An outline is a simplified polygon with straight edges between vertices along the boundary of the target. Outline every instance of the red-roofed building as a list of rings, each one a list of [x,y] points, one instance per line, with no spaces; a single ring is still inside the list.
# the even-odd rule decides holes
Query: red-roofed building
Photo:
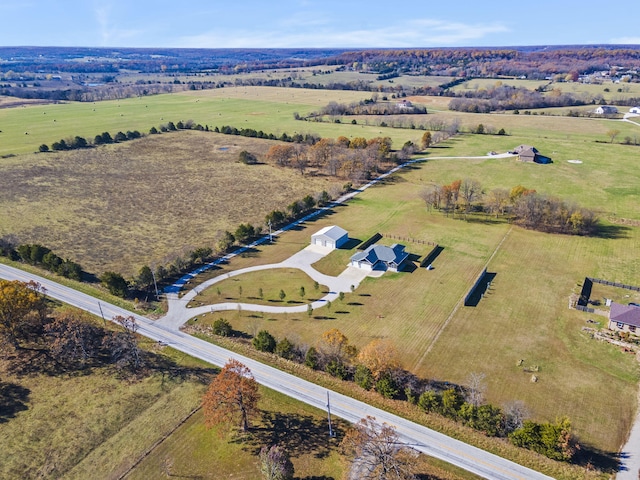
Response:
[[[615,331],[620,331],[629,332],[637,335],[640,331],[640,307],[631,305],[624,305],[612,302],[610,307],[609,320],[609,329]]]

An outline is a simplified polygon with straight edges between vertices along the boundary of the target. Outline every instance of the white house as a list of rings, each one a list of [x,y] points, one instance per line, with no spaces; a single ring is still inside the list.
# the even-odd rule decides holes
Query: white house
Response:
[[[398,271],[409,256],[409,253],[405,252],[405,246],[400,244],[395,244],[390,247],[379,245],[372,245],[365,250],[354,254],[351,258],[351,266],[366,270],[385,270]]]
[[[314,245],[325,247],[333,249],[339,248],[349,240],[347,231],[338,226],[328,226],[323,228],[311,236],[311,244]]]
[[[640,106],[638,106],[630,108],[629,113],[636,114],[640,114]]]
[[[604,115],[618,114],[618,109],[614,106],[603,105],[598,107],[594,110],[594,114]]]

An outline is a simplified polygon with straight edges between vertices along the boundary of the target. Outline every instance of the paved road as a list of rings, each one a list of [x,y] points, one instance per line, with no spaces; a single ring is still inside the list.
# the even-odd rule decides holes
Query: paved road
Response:
[[[640,390],[638,393],[638,404],[639,406],[635,421],[627,441],[620,453],[621,459],[620,469],[616,476],[616,480],[638,480],[640,477],[640,397]]]
[[[351,422],[356,422],[365,416],[370,415],[395,427],[403,440],[417,450],[426,454],[443,460],[487,479],[504,480],[539,480],[552,478],[542,474],[404,419],[335,392],[330,392],[332,414]],[[248,366],[258,382],[272,389],[321,409],[326,407],[327,390],[314,384],[196,338],[138,315],[134,315],[138,324],[140,334],[156,341],[161,341],[192,356],[222,367],[230,358],[234,358]],[[4,265],[0,265],[0,278],[24,281],[35,280],[45,287],[49,296],[92,313],[110,319],[117,315],[129,316],[131,312],[41,277]]]

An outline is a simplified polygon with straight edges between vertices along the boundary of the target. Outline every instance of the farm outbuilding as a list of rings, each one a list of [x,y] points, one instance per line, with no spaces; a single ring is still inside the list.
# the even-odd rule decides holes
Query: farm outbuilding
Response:
[[[333,249],[339,248],[349,241],[348,232],[339,226],[328,226],[323,228],[311,236],[311,244]]]
[[[629,332],[637,335],[640,330],[640,307],[632,305],[624,305],[612,302],[610,307],[609,320],[609,330]]]
[[[398,271],[409,256],[409,253],[405,252],[405,246],[400,244],[393,244],[391,247],[379,245],[372,245],[365,250],[354,254],[351,258],[351,266],[367,270],[383,270]]]

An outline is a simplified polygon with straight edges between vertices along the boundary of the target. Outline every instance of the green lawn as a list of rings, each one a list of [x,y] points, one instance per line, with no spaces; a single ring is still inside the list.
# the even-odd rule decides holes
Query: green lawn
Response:
[[[315,301],[328,291],[326,286],[318,285],[317,289],[314,281],[299,269],[279,268],[254,272],[250,272],[220,281],[200,294],[190,302],[188,306],[206,305],[230,301],[263,305],[292,306]],[[285,293],[285,297],[281,300],[280,295],[281,290]]]
[[[439,243],[444,249],[429,272],[423,269],[365,280],[353,294],[347,294],[343,302],[334,302],[329,309],[316,309],[311,320],[305,315],[270,315],[261,320],[239,312],[217,313],[209,318],[226,317],[237,330],[248,332],[264,328],[276,336],[311,345],[316,344],[324,331],[337,327],[359,348],[375,338],[390,338],[400,349],[404,366],[424,377],[463,383],[471,371],[485,372],[489,385],[488,400],[497,404],[522,398],[537,419],[552,420],[565,414],[572,419],[577,433],[585,443],[614,452],[624,439],[634,411],[638,371],[637,362],[615,348],[592,341],[580,330],[589,316],[567,309],[568,298],[586,274],[633,284],[640,262],[633,254],[640,241],[639,229],[606,223],[602,238],[563,236],[527,231],[507,224],[481,215],[469,221],[449,218],[438,212],[429,212],[419,198],[419,191],[431,182],[448,183],[457,178],[478,178],[487,190],[498,187],[510,188],[518,183],[598,210],[602,218],[639,218],[638,204],[627,192],[639,181],[632,149],[620,145],[569,143],[546,139],[541,150],[557,148],[553,165],[522,164],[513,159],[459,160],[433,160],[392,178],[386,185],[372,188],[302,231],[286,233],[275,245],[266,247],[265,254],[288,251],[292,254],[307,244],[310,233],[326,225],[337,224],[348,230],[351,237],[364,241],[377,232],[402,236]],[[497,252],[487,268],[496,275],[490,293],[475,307],[456,307],[493,253]],[[451,156],[472,149],[488,150],[495,137],[465,135],[447,143],[442,151]],[[356,250],[335,251],[314,266],[323,273],[336,274]],[[539,366],[539,381],[531,384],[529,375],[516,365],[522,359],[525,366]],[[407,242],[407,250],[422,258],[431,247]],[[585,163],[576,165],[563,161],[562,155],[581,157]],[[605,383],[616,395],[604,397],[596,394]]]
[[[42,143],[50,145],[54,141],[78,135],[91,140],[98,134],[108,130],[113,137],[118,131],[137,130],[146,134],[152,126],[158,127],[170,121],[174,122],[190,120],[211,127],[227,125],[243,128],[250,128],[276,134],[312,133],[324,137],[335,138],[339,136],[371,138],[381,136],[389,136],[400,146],[407,140],[417,136],[414,132],[359,125],[306,122],[295,120],[293,115],[296,111],[302,115],[318,109],[331,101],[347,103],[371,97],[369,92],[348,92],[319,90],[287,89],[272,87],[230,87],[221,89],[193,91],[91,103],[74,102],[0,109],[0,126],[1,134],[0,155],[35,152]]]

